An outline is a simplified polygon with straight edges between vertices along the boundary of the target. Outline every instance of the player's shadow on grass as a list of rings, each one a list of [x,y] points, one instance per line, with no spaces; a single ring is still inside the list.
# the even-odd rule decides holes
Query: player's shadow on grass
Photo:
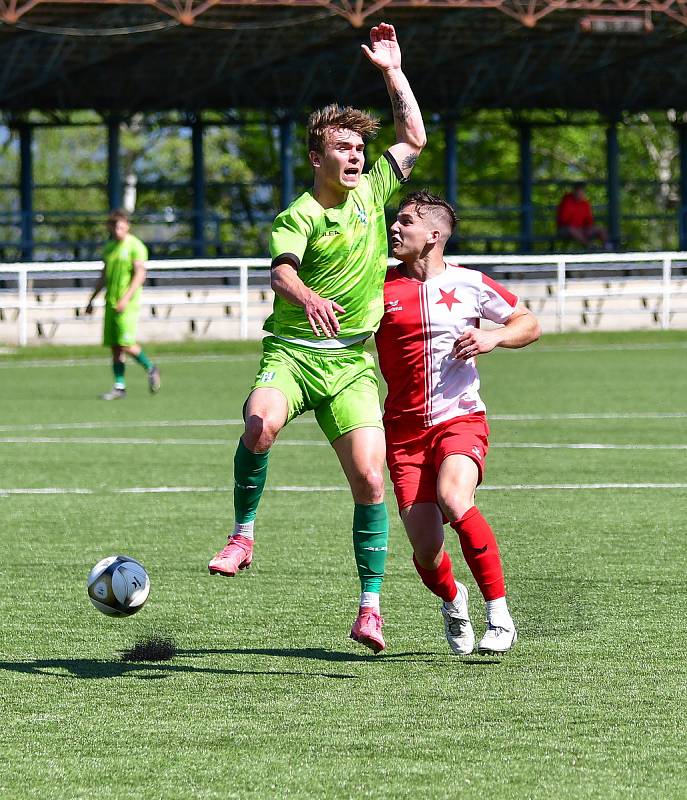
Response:
[[[454,657],[447,653],[425,652],[406,652],[392,653],[386,652],[380,655],[374,655],[370,653],[362,653],[338,651],[321,648],[249,648],[221,649],[193,649],[179,650],[177,654],[188,656],[223,655],[253,655],[286,658],[295,658],[319,660],[330,662],[381,662],[400,661],[408,663],[436,663],[437,658]],[[457,663],[473,665],[487,666],[500,663],[498,659],[481,658],[469,659],[461,658]]]
[[[376,656],[369,652],[365,653],[344,652],[319,648],[211,648],[207,649],[194,649],[178,650],[179,655],[191,656],[224,655],[263,656],[289,658],[297,658],[335,662],[366,662],[379,660],[380,656]],[[381,658],[388,660],[389,656],[385,653]],[[425,655],[423,654],[396,654],[400,655]]]
[[[138,662],[134,663],[117,660],[108,661],[92,659],[37,659],[29,661],[0,662],[0,671],[4,670],[19,673],[66,678],[89,679],[102,679],[120,677],[133,677],[146,680],[167,678],[177,674],[256,676],[282,676],[311,678],[354,679],[359,676],[349,674],[294,671],[231,669],[208,667],[201,667],[185,664],[153,662]]]

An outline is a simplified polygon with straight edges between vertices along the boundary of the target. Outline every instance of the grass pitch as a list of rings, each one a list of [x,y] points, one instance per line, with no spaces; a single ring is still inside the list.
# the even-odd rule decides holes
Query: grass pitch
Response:
[[[437,600],[422,587],[412,568],[409,548],[391,501],[391,549],[383,598],[388,650],[376,658],[347,638],[356,609],[358,585],[350,544],[351,504],[337,461],[309,416],[287,428],[275,449],[258,519],[255,566],[232,580],[207,575],[206,561],[222,545],[231,512],[231,462],[245,394],[256,369],[258,345],[150,346],[163,368],[163,389],[157,397],[147,395],[143,371],[135,364],[128,368],[129,398],[104,404],[95,395],[109,386],[110,374],[102,349],[44,349],[6,356],[0,362],[0,710],[0,798],[30,798],[309,798],[685,798],[687,794],[683,725],[687,695],[684,552],[687,493],[687,333],[670,333],[549,337],[521,352],[498,351],[479,360],[492,431],[486,479],[477,500],[500,540],[520,642],[507,658],[453,657],[447,649]],[[86,597],[85,577],[96,560],[118,552],[143,561],[153,582],[147,607],[130,619],[110,619],[96,612]],[[165,662],[123,661],[120,655],[151,635],[175,641],[177,656]],[[470,606],[478,636],[483,629],[483,605],[450,529],[446,531],[457,573],[471,589]]]

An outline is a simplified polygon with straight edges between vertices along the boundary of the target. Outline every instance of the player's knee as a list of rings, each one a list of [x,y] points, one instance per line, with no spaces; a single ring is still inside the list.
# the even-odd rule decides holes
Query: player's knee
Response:
[[[443,550],[443,546],[435,547],[432,542],[423,543],[421,542],[415,542],[413,545],[413,553],[415,560],[420,567],[427,570],[433,570],[437,569],[442,560]]]
[[[248,449],[254,452],[263,452],[271,448],[279,432],[281,425],[267,415],[263,415],[259,413],[252,413],[246,417],[245,424],[245,429],[243,437],[244,443]]]
[[[452,491],[449,487],[439,487],[437,497],[439,505],[447,519],[452,522],[462,517],[474,504],[474,493],[454,486]]]
[[[384,478],[382,469],[375,466],[370,466],[360,470],[353,478],[352,482],[352,489],[356,502],[371,503],[377,503],[382,502],[384,495]]]

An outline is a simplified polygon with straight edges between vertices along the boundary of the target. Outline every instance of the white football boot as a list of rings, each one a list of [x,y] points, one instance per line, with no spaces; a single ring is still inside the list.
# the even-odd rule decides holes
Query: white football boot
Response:
[[[457,655],[469,655],[474,651],[475,637],[472,625],[469,618],[468,601],[468,589],[456,580],[456,585],[458,592],[455,599],[450,603],[444,602],[441,607],[441,612],[444,618],[445,635],[451,649]]]
[[[486,631],[484,635],[477,645],[478,653],[484,655],[501,655],[511,650],[517,641],[517,631],[511,618],[506,620],[500,620],[501,624],[497,624],[489,623]]]

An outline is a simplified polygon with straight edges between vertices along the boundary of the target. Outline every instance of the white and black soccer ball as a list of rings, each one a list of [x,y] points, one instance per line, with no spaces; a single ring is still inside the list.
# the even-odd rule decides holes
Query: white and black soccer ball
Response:
[[[149,577],[143,565],[135,559],[121,555],[106,557],[98,562],[89,573],[87,581],[87,589],[90,600],[97,609],[107,615],[117,617],[131,616],[139,611],[147,600],[150,589]]]

